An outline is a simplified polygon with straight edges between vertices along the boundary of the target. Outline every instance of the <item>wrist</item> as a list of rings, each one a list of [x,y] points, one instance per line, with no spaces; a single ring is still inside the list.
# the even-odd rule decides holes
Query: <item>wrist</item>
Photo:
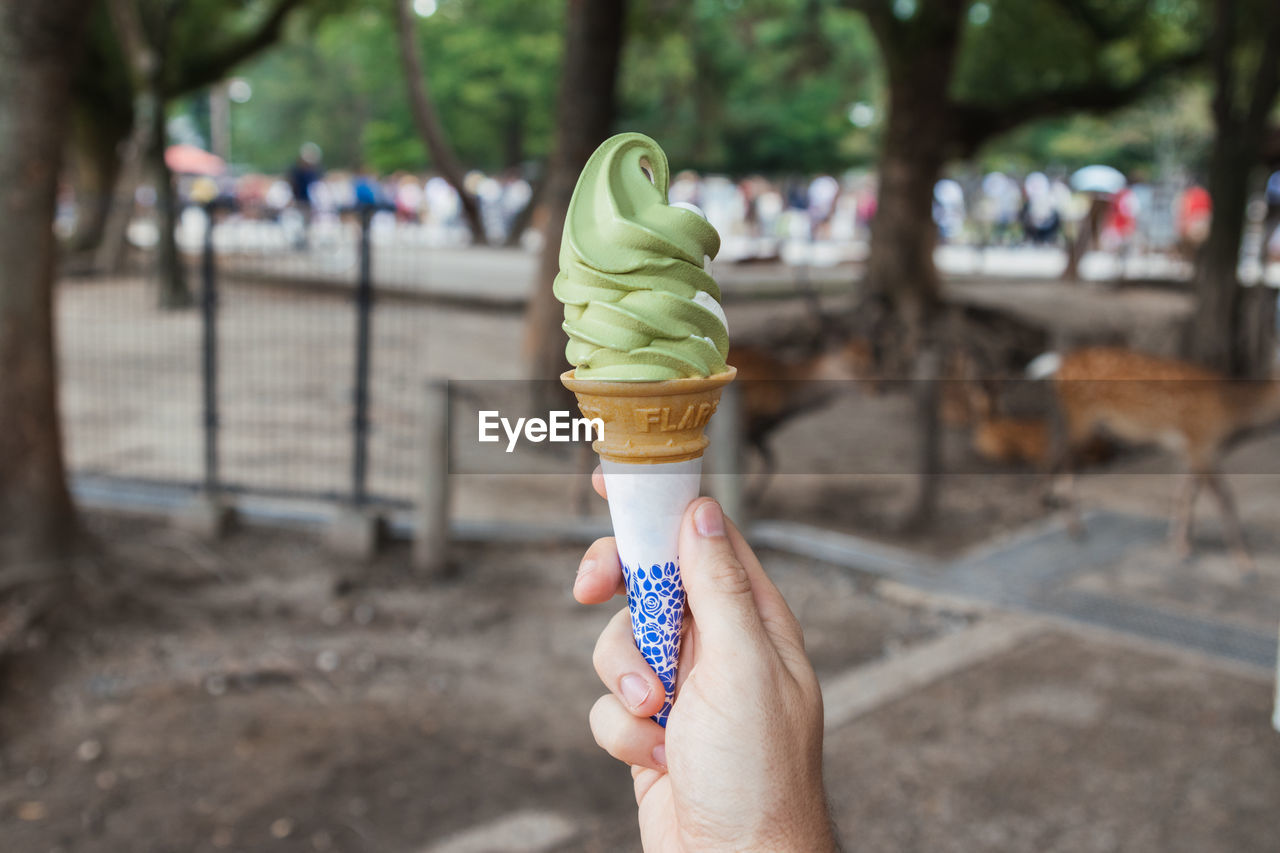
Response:
[[[824,790],[819,789],[795,803],[787,811],[787,818],[774,822],[767,842],[751,849],[776,853],[838,853],[839,847]]]

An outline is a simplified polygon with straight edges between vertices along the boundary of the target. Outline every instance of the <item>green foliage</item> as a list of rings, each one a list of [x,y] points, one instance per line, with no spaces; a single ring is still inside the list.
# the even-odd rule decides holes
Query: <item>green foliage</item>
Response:
[[[854,102],[876,100],[880,80],[873,44],[860,17],[828,0],[635,0],[621,72],[619,128],[643,130],[660,139],[675,163],[737,173],[820,170],[869,161],[876,147],[869,132],[851,126],[847,111]],[[329,167],[352,167],[363,161],[379,172],[429,167],[429,158],[417,140],[406,101],[389,0],[367,0],[349,13],[324,21],[312,34],[293,33],[282,46],[243,72],[255,91],[250,103],[233,107],[236,159],[260,169],[278,169],[292,160],[301,141],[314,141],[324,149]],[[417,33],[430,88],[454,147],[465,165],[492,170],[547,156],[553,143],[564,6],[559,0],[440,0],[436,14],[417,21]]]
[[[234,108],[235,159],[261,169],[281,169],[295,157],[300,143],[312,140],[323,148],[327,166],[351,168],[364,163],[377,172],[426,168],[430,161],[414,129],[407,101],[390,0],[367,0],[349,13],[326,20],[311,33],[295,33],[279,48],[243,72],[255,90],[252,100]],[[435,15],[417,20],[416,32],[430,89],[452,142],[464,164],[492,170],[546,155],[550,149],[561,44],[562,3],[539,0],[441,0]]]
[[[1131,83],[1156,63],[1195,48],[1203,39],[1203,12],[1197,0],[985,0],[971,7],[963,38],[952,91],[959,100],[983,104],[1000,104],[1033,96],[1090,86],[1111,86]],[[985,8],[985,14],[974,16],[974,7]]]
[[[660,140],[674,163],[730,173],[821,171],[867,161],[875,142],[850,124],[848,113],[853,102],[876,100],[880,79],[874,44],[861,17],[822,0],[696,0],[670,9],[661,27],[634,32],[627,46],[622,73],[623,127],[645,131]]]
[[[873,164],[885,102],[883,65],[865,18],[838,0],[632,0],[621,73],[619,129],[638,129],[660,139],[675,165],[736,174],[813,172]],[[286,30],[283,43],[235,72],[253,84],[252,100],[232,106],[234,160],[255,169],[280,170],[292,161],[305,140],[321,145],[330,168],[353,168],[363,163],[380,173],[431,166],[410,118],[396,41],[392,0],[304,0],[305,15]],[[962,103],[995,108],[1044,94],[1130,84],[1155,64],[1194,45],[1207,29],[1207,0],[981,0],[970,4],[951,94]],[[546,157],[553,143],[565,0],[439,0],[434,15],[414,21],[428,83],[451,141],[464,165],[492,171]],[[1188,99],[1181,83],[1112,118],[1056,118],[1037,122],[998,139],[985,149],[984,160],[1037,166],[1104,161],[1127,167],[1149,163],[1173,150],[1193,163],[1202,156],[1207,125],[1202,95]],[[197,0],[181,24],[183,49],[202,56],[261,21],[269,0]],[[857,128],[848,114],[855,103],[874,121]],[[910,15],[925,16],[935,7],[920,0]]]

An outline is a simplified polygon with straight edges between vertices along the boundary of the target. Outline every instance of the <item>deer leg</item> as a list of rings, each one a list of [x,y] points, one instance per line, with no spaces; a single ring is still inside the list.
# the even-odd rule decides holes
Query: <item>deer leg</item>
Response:
[[[1076,493],[1075,455],[1071,442],[1064,439],[1058,439],[1058,448],[1053,454],[1054,460],[1048,469],[1046,487],[1043,500],[1044,506],[1060,508],[1066,511],[1068,531],[1073,538],[1084,539],[1086,532]]]
[[[1084,539],[1087,533],[1076,492],[1077,475],[1073,472],[1065,474],[1064,480],[1065,484],[1063,502],[1064,508],[1067,514],[1067,527],[1071,536],[1078,540]]]
[[[776,469],[776,459],[766,440],[761,439],[753,442],[753,445],[759,454],[761,459],[762,465],[761,469],[752,488],[748,503],[752,510],[758,508],[763,499],[766,488]]]
[[[1174,511],[1170,527],[1170,539],[1178,556],[1184,560],[1190,557],[1192,550],[1192,534],[1194,522],[1194,507],[1205,475],[1198,472],[1191,472],[1176,497]]]
[[[1219,473],[1214,472],[1207,475],[1207,482],[1217,498],[1222,512],[1225,537],[1232,554],[1240,567],[1247,573],[1253,573],[1256,567],[1245,541],[1234,498]]]

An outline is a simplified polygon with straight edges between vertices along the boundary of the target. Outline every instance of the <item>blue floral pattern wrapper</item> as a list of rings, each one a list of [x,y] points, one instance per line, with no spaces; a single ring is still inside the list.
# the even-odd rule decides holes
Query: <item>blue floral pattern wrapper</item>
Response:
[[[665,727],[672,705],[678,668],[678,662],[685,598],[678,561],[670,561],[663,564],[631,567],[623,563],[623,570],[634,637],[639,650],[658,676],[664,686],[665,700],[661,711],[652,718]]]
[[[624,575],[635,643],[662,683],[666,694],[662,710],[652,718],[665,727],[675,696],[685,599],[678,553],[679,533],[684,511],[699,493],[702,459],[652,465],[634,465],[601,460],[616,541]]]

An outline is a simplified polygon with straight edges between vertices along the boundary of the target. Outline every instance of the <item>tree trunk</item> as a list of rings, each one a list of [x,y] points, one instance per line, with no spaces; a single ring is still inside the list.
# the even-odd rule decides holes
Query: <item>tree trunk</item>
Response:
[[[1208,187],[1213,201],[1213,213],[1209,234],[1200,252],[1194,282],[1197,305],[1191,328],[1191,355],[1196,362],[1231,375],[1247,373],[1247,365],[1242,364],[1238,347],[1241,342],[1240,327],[1243,289],[1238,279],[1239,252],[1244,232],[1248,181],[1253,160],[1240,150],[1239,139],[1228,129],[1220,128],[1212,152]]]
[[[464,215],[475,244],[484,246],[488,241],[478,201],[465,187],[465,172],[450,144],[427,86],[414,34],[413,19],[408,0],[396,0],[397,34],[405,79],[413,119],[419,133],[428,149],[434,166],[459,195]]]
[[[0,8],[0,223],[0,413],[0,595],[22,580],[55,585],[66,576],[64,559],[75,526],[73,509],[66,485],[58,409],[52,297],[55,263],[54,215],[59,171],[68,123],[70,83],[89,3],[84,0],[44,0],[38,3],[8,3]]]
[[[1212,110],[1215,123],[1215,138],[1210,162],[1209,191],[1214,204],[1209,234],[1198,259],[1194,284],[1197,306],[1190,330],[1190,357],[1207,366],[1236,377],[1267,376],[1274,357],[1274,305],[1262,306],[1264,300],[1274,301],[1274,294],[1264,287],[1264,294],[1247,293],[1238,280],[1239,253],[1243,235],[1250,176],[1261,155],[1267,123],[1280,87],[1280,15],[1268,18],[1253,77],[1243,87],[1236,82],[1241,58],[1253,46],[1240,44],[1235,0],[1216,0],[1212,54],[1215,88]]]
[[[92,252],[99,246],[103,238],[121,170],[121,148],[130,133],[131,125],[127,122],[114,121],[89,109],[81,109],[73,122],[73,141],[71,152],[76,197],[79,213],[75,230],[67,247],[73,252]]]
[[[943,351],[935,327],[941,301],[941,280],[933,258],[938,233],[932,216],[933,191],[954,141],[955,129],[949,95],[966,3],[959,0],[943,0],[921,7],[907,30],[886,11],[869,17],[887,68],[889,79],[889,108],[879,172],[880,184],[866,272],[863,306],[877,309],[859,320],[873,324],[869,330],[881,372],[914,378],[918,437],[917,488],[906,518],[907,528],[927,527],[936,517],[943,468],[938,387]]]
[[[178,200],[172,173],[166,163],[167,133],[164,102],[160,97],[153,95],[154,114],[150,128],[151,138],[147,150],[148,167],[156,192],[155,215],[158,232],[156,262],[159,288],[158,303],[161,309],[182,309],[194,306],[194,298],[187,282],[186,273],[176,239],[176,230],[178,222]]]
[[[889,310],[890,328],[879,329],[877,345],[889,368],[900,375],[910,375],[917,350],[927,335],[941,297],[941,281],[933,260],[937,234],[932,217],[933,191],[955,140],[949,91],[960,37],[964,2],[944,0],[918,9],[908,38],[893,16],[873,15],[871,21],[890,76],[888,115],[881,157],[877,213],[873,221],[868,262],[864,282],[867,296]]]
[[[890,336],[880,344],[897,344],[902,351],[887,354],[890,367],[901,373],[903,365],[909,363],[940,300],[941,281],[933,259],[937,231],[932,218],[933,188],[939,178],[943,162],[945,141],[931,134],[911,134],[922,116],[914,110],[928,110],[928,105],[916,101],[907,109],[899,98],[891,108],[885,149],[880,159],[880,177],[878,205],[871,232],[870,252],[864,281],[867,296],[889,307],[896,328],[885,330]]]
[[[119,169],[114,197],[105,211],[102,235],[97,245],[93,265],[98,271],[111,275],[123,272],[128,252],[127,229],[133,217],[136,191],[141,180],[143,155],[150,135],[149,117],[135,111],[135,124],[129,136],[122,145],[119,157]],[[140,98],[136,100],[140,104],[146,99]]]
[[[564,222],[577,178],[596,147],[609,135],[616,111],[616,85],[626,13],[626,0],[568,0],[565,50],[558,97],[556,144],[548,166],[544,196],[548,212],[546,232],[534,290],[526,315],[526,355],[533,378],[552,379],[568,367],[564,354],[566,340],[561,327],[563,312],[551,289],[559,268],[559,255]]]

